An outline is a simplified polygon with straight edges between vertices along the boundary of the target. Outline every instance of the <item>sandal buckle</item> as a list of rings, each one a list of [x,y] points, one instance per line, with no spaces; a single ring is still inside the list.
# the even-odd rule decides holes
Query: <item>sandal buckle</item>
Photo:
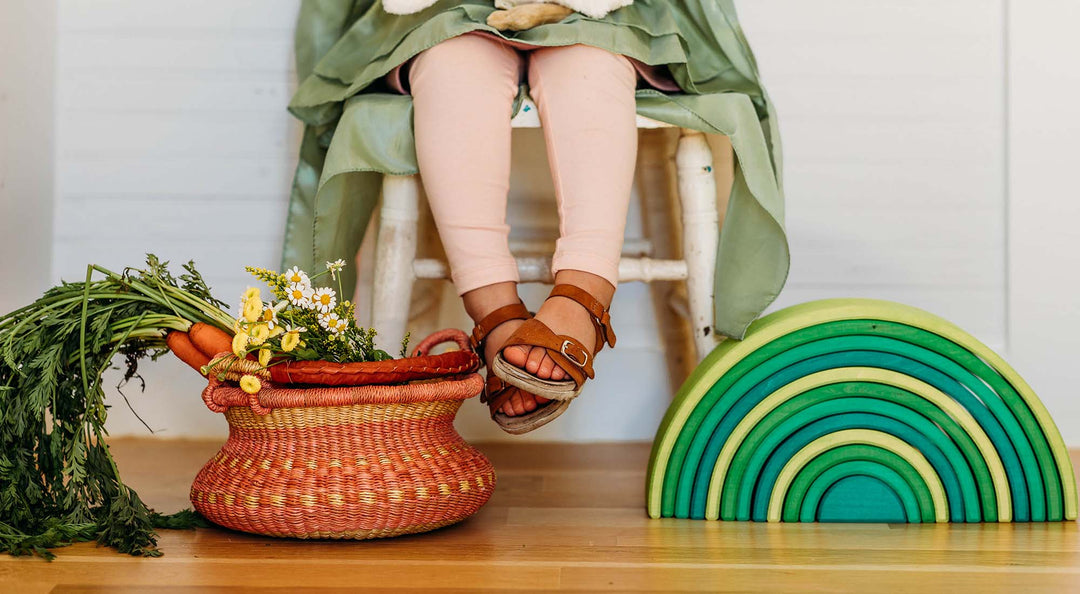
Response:
[[[560,348],[560,352],[572,362],[579,367],[583,368],[587,365],[589,356],[588,351],[579,348],[581,357],[581,360],[567,352],[567,346],[576,346],[569,340],[564,340]]]

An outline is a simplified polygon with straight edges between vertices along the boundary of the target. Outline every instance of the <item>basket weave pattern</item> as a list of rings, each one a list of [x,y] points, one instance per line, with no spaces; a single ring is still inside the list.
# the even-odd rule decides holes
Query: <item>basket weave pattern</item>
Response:
[[[203,467],[193,483],[190,496],[195,508],[212,522],[237,530],[275,536],[301,538],[369,539],[427,531],[455,523],[475,513],[490,498],[496,482],[491,462],[456,433],[452,422],[463,401],[481,392],[482,380],[475,372],[441,379],[393,385],[297,388],[265,383],[255,402],[233,383],[211,380],[203,399],[212,410],[223,411],[231,429],[223,449]]]

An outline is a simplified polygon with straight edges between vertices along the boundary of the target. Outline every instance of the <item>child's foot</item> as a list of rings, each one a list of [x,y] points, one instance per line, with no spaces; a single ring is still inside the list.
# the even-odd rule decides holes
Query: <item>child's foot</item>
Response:
[[[510,388],[513,392],[502,408],[502,412],[508,416],[517,416],[532,412],[550,400],[526,392],[518,388]],[[485,343],[484,361],[493,361],[495,356],[509,337],[523,324],[525,320],[510,320],[500,325],[490,332]],[[516,346],[506,350],[504,354],[509,360],[511,351],[517,351]]]
[[[478,321],[498,308],[519,301],[515,283],[505,282],[486,286],[470,291],[463,296],[465,308],[474,321]],[[524,320],[511,319],[501,323],[490,331],[484,341],[484,361],[491,362],[509,337],[523,324]],[[530,394],[518,388],[510,388],[513,392],[500,411],[509,416],[518,416],[533,411],[549,401],[547,399]]]
[[[578,303],[568,298],[556,296],[546,300],[534,317],[544,323],[555,333],[571,336],[590,348],[597,342],[596,331],[589,312]],[[513,346],[505,349],[503,353],[504,359],[514,365],[522,368],[539,378],[560,381],[570,377],[562,368],[558,366],[543,347]],[[576,285],[596,296],[605,306],[609,304],[614,293],[614,287],[602,277],[575,270],[559,271],[555,283],[564,283]],[[538,398],[530,394],[529,398]]]

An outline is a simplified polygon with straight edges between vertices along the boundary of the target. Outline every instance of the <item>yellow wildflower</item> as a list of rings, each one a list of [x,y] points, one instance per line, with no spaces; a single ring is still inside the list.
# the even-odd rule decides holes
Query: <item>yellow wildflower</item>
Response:
[[[248,394],[257,394],[261,389],[261,382],[255,375],[243,375],[239,382],[241,389]]]
[[[233,338],[232,345],[232,350],[235,356],[243,358],[245,355],[245,350],[249,341],[249,335],[245,332],[236,332]]]
[[[272,354],[269,349],[264,348],[259,350],[258,359],[260,366],[265,368],[269,365]]]
[[[244,292],[242,296],[242,301],[246,302],[249,301],[261,300],[261,290],[257,287],[248,287]]]
[[[285,332],[284,326],[278,324],[273,327],[270,333],[271,338],[278,336]]]
[[[262,301],[256,297],[255,299],[251,299],[243,301],[243,318],[249,322],[255,322],[259,320],[264,309]]]
[[[253,345],[260,345],[266,341],[270,336],[270,330],[266,324],[256,324],[250,328],[250,343]]]

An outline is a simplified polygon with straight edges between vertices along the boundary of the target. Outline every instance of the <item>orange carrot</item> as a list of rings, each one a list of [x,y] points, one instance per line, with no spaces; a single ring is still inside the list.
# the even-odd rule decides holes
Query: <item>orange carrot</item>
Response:
[[[193,324],[189,331],[191,342],[206,356],[211,358],[223,352],[232,352],[232,336],[216,327],[201,322]]]
[[[166,338],[167,347],[179,358],[187,364],[201,373],[201,367],[209,363],[211,359],[203,353],[195,346],[186,332],[176,331],[170,331]]]

